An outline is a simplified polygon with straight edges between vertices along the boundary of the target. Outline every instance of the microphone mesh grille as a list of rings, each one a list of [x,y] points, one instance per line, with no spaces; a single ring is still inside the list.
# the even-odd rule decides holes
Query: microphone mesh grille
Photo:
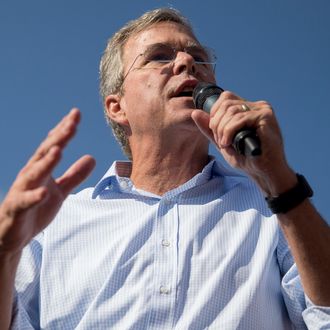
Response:
[[[195,105],[196,109],[203,109],[203,106],[207,98],[213,95],[220,95],[223,91],[224,90],[216,85],[210,83],[200,82],[195,88],[193,92],[193,98]]]

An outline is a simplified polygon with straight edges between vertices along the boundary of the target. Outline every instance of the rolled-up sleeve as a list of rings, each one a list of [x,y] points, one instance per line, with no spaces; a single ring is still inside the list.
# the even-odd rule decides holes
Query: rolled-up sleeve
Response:
[[[305,294],[306,308],[305,310],[304,310],[302,315],[305,322],[308,328],[308,329],[329,330],[330,328],[330,307],[319,306],[312,303],[312,302]]]
[[[312,330],[330,329],[330,307],[317,306],[310,300],[304,292],[299,274],[288,246],[284,237],[283,233],[280,233],[278,247],[278,255],[280,267],[282,275],[282,290],[283,296],[288,312],[290,318],[295,327],[299,329],[314,329]]]

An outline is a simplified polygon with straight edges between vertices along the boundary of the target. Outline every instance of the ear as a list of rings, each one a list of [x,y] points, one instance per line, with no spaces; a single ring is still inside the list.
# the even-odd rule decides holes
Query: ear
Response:
[[[125,111],[121,106],[121,97],[117,94],[111,94],[106,97],[105,102],[105,107],[107,115],[110,119],[116,122],[121,125],[125,126],[129,126]]]

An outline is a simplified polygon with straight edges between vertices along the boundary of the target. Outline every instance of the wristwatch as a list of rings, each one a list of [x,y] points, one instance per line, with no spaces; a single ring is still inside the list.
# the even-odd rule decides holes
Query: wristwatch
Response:
[[[294,187],[276,197],[272,197],[270,196],[265,198],[268,206],[274,214],[282,213],[286,213],[297,206],[301,203],[307,198],[313,197],[313,191],[304,176],[300,174],[296,174],[298,182]]]

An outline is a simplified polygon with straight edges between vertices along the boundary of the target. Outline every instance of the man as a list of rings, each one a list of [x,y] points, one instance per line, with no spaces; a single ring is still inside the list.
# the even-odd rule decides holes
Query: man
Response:
[[[101,91],[104,101],[106,115],[125,152],[133,162],[116,162],[95,187],[66,198],[71,190],[89,174],[95,164],[92,156],[84,156],[60,178],[54,180],[51,173],[60,160],[61,151],[73,136],[79,121],[79,111],[75,108],[52,130],[17,177],[0,209],[1,309],[1,328],[98,329],[276,329],[328,327],[330,323],[329,249],[329,227],[318,214],[308,199],[307,183],[290,168],[285,159],[280,131],[270,105],[264,101],[248,102],[229,92],[224,92],[213,106],[210,115],[194,108],[192,91],[198,82],[215,82],[212,54],[199,43],[186,19],[172,9],[161,9],[147,13],[118,31],[109,42],[101,62]],[[244,127],[255,129],[261,141],[262,156],[254,157],[240,155],[232,147],[233,135]],[[243,176],[224,168],[208,155],[208,140],[213,141],[229,164],[246,172],[256,183]],[[267,207],[263,195],[268,196],[279,214],[273,215]],[[293,261],[286,240],[290,246],[296,265]]]

